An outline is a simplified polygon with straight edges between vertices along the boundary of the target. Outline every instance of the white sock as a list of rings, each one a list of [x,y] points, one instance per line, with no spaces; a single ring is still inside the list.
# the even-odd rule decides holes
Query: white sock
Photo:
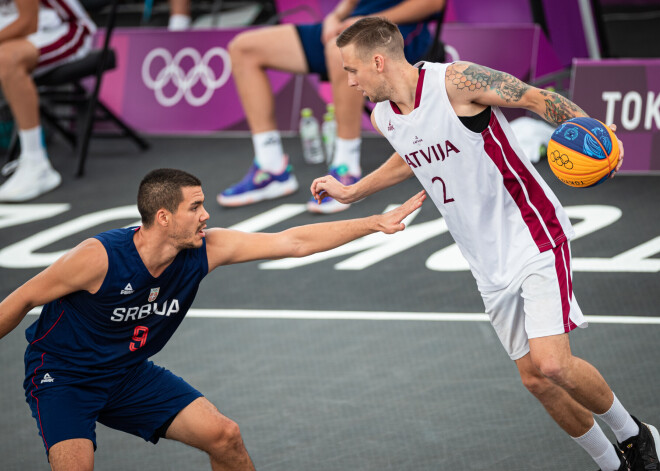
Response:
[[[351,139],[347,139],[337,138],[335,150],[331,166],[336,167],[342,165],[347,165],[349,174],[357,175],[361,175],[360,158],[361,138]]]
[[[169,17],[168,30],[171,31],[179,31],[186,30],[190,27],[191,23],[191,17],[187,15],[179,14],[174,14]]]
[[[615,435],[618,442],[621,443],[629,438],[639,434],[639,428],[625,408],[621,404],[615,394],[614,396],[614,400],[612,405],[608,411],[603,414],[597,414],[612,430]]]
[[[285,161],[281,137],[279,131],[275,130],[256,134],[252,136],[253,145],[255,150],[255,159],[259,167],[266,172],[277,174],[282,173]]]
[[[43,143],[42,130],[41,126],[37,126],[37,127],[25,130],[18,130],[21,152],[20,159],[30,161],[47,160],[47,155]]]
[[[598,464],[602,471],[617,471],[620,466],[620,459],[615,449],[598,424],[595,421],[593,427],[586,433],[579,437],[572,437],[594,460]]]

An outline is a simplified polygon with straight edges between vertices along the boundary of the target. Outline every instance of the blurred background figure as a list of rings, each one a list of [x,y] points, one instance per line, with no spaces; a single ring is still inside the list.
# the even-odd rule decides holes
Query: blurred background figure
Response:
[[[92,36],[97,28],[77,0],[1,0],[0,5],[0,84],[17,126],[21,152],[14,171],[10,178],[0,186],[0,202],[20,202],[33,199],[57,187],[61,182],[60,174],[51,166],[45,148],[39,114],[39,97],[32,76],[43,73],[58,65],[84,56],[91,48]]]
[[[168,30],[173,31],[182,31],[190,28],[191,24],[191,15],[190,0],[169,0],[170,12],[168,26]]]
[[[298,25],[278,25],[240,33],[229,45],[234,81],[250,127],[255,154],[254,160],[244,178],[218,195],[217,200],[221,206],[241,206],[294,193],[299,186],[282,146],[280,133],[277,129],[273,91],[266,73],[268,68],[299,74],[315,73],[331,83],[337,126],[337,139],[333,156],[329,158],[329,173],[347,184],[352,184],[361,178],[360,158],[362,114],[365,100],[362,93],[347,86],[347,78],[335,40],[343,30],[364,16],[382,16],[399,25],[406,43],[405,55],[413,64],[424,56],[433,41],[426,22],[444,9],[446,0],[342,0],[324,19],[322,23]],[[327,197],[320,205],[310,200],[309,210],[322,213],[334,213],[350,207]]]

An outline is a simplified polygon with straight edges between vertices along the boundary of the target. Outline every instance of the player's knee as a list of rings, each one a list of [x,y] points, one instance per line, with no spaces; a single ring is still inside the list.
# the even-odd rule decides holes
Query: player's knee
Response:
[[[536,397],[541,397],[552,385],[549,379],[539,373],[529,373],[521,374],[521,380],[524,386],[530,393]]]
[[[232,39],[228,45],[228,51],[233,65],[241,64],[246,61],[255,59],[257,55],[255,54],[257,50],[254,46],[254,42],[249,31],[248,32],[240,33]]]
[[[565,366],[562,362],[555,358],[543,358],[534,361],[535,365],[542,375],[557,384],[562,384],[565,374]]]
[[[225,420],[220,427],[219,425],[215,430],[212,438],[209,452],[214,455],[220,457],[243,452],[244,448],[243,440],[241,434],[238,424],[230,420]]]
[[[13,60],[14,55],[5,47],[0,47],[0,81],[4,81],[14,69],[16,66],[15,60]]]

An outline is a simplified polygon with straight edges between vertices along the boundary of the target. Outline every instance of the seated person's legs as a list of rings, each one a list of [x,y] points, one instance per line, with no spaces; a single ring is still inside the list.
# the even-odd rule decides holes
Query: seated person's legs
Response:
[[[272,88],[266,73],[267,69],[272,69],[301,74],[309,72],[302,45],[295,26],[291,25],[280,25],[241,33],[229,44],[229,51],[232,61],[232,72],[238,93],[252,134],[255,153],[254,163],[242,181],[232,186],[218,195],[218,203],[224,206],[240,206],[293,193],[298,189],[298,184],[288,164],[288,158],[284,155],[275,117],[275,102]]]
[[[30,73],[38,63],[39,50],[28,39],[17,39],[0,44],[0,83],[13,115],[18,130],[21,149],[18,166],[14,173],[0,188],[0,201],[16,202],[27,201],[55,188],[61,183],[61,177],[50,165],[42,140],[42,135],[39,117],[38,93]]]
[[[345,185],[350,185],[358,181],[361,177],[360,156],[362,119],[364,103],[364,98],[361,92],[348,86],[347,74],[343,67],[342,58],[334,40],[326,42],[325,49],[326,69],[331,85],[337,125],[337,136],[334,155],[327,157],[330,162],[329,173]],[[328,214],[348,209],[351,204],[342,204],[330,197],[325,197],[319,205],[313,197],[307,203],[307,209],[311,212]]]
[[[61,182],[61,176],[52,168],[45,149],[39,117],[39,98],[32,76],[43,73],[61,64],[83,57],[91,48],[91,30],[96,29],[92,23],[85,25],[73,22],[63,22],[47,30],[41,30],[24,38],[9,40],[0,44],[0,83],[17,125],[21,152],[16,169],[11,177],[0,186],[0,202],[21,202],[31,200],[57,187]],[[62,39],[72,34],[80,35],[84,40],[73,43],[69,41],[61,47]],[[43,15],[53,20],[47,9]]]
[[[274,69],[297,73],[317,73],[324,80],[331,80],[334,98],[338,131],[338,138],[334,155],[331,159],[330,172],[346,184],[352,184],[361,177],[360,156],[362,112],[364,101],[361,94],[349,88],[338,50],[333,40],[324,45],[321,40],[322,24],[307,25],[284,25],[243,33],[237,36],[229,47],[233,68],[232,72],[253,138],[255,150],[255,162],[241,181],[222,192],[217,198],[221,206],[240,206],[288,195],[297,190],[298,184],[284,155],[279,132],[276,128],[274,97],[265,69]],[[406,42],[406,56],[414,63],[429,47],[431,38],[425,29],[422,35],[417,25],[406,25],[400,29]],[[310,202],[308,209],[315,212],[327,213],[340,211],[349,207],[326,197],[320,205]]]
[[[337,127],[337,138],[333,156],[327,156],[330,161],[329,173],[345,185],[350,185],[361,179],[361,167],[360,163],[361,147],[361,132],[363,109],[365,101],[362,93],[349,87],[346,73],[343,68],[341,56],[334,40],[326,42],[325,53],[327,76],[331,82]],[[414,63],[420,59],[430,46],[431,39],[427,31],[420,35],[420,29],[413,25],[402,25],[400,29],[406,43],[404,51],[409,62]],[[349,208],[351,204],[342,204],[329,197],[325,197],[319,205],[313,197],[307,202],[307,209],[311,212],[328,214],[341,211]]]

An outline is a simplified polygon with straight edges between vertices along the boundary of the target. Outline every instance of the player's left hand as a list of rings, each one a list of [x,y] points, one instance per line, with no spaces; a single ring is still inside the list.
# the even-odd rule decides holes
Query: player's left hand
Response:
[[[624,149],[622,141],[617,138],[618,143],[619,149],[619,159],[617,165],[615,169],[612,173],[610,177],[610,178],[614,178],[614,177],[621,167],[623,162],[624,154]],[[617,126],[614,124],[610,124],[609,126],[612,131],[616,133]]]
[[[425,190],[422,190],[400,206],[379,216],[379,231],[388,234],[392,234],[405,229],[405,225],[402,221],[409,215],[416,210],[421,207],[423,202],[426,198]]]

